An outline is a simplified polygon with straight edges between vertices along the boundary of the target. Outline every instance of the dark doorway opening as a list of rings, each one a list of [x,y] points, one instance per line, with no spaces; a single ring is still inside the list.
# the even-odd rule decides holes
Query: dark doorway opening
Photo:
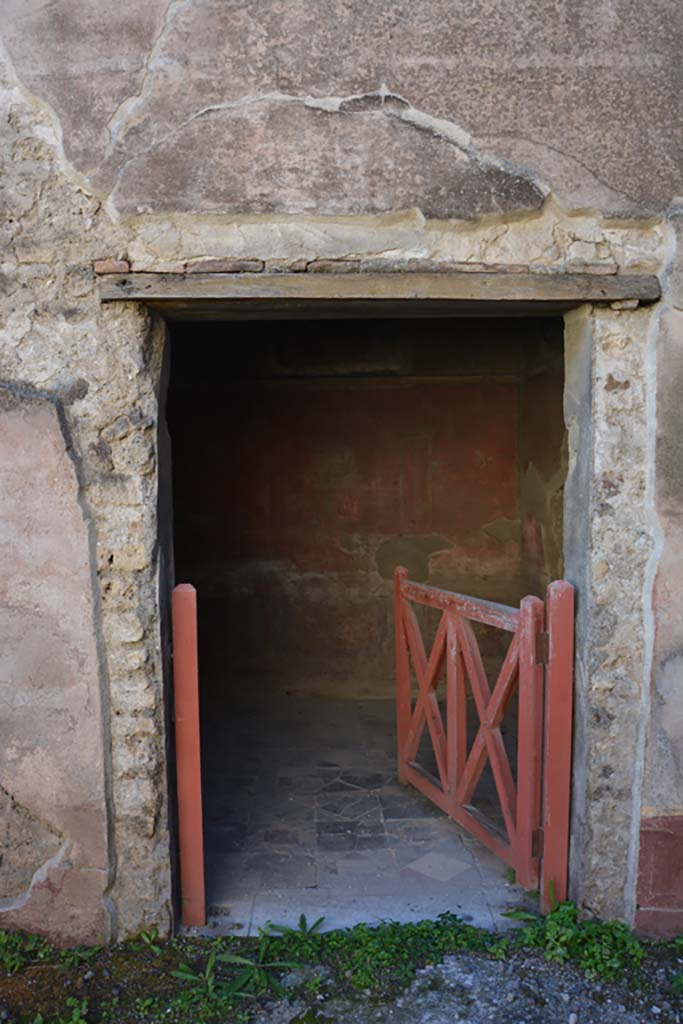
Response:
[[[488,925],[514,896],[502,865],[419,795],[396,784],[393,678],[392,574],[403,563],[414,580],[512,605],[562,574],[562,488],[566,471],[561,319],[519,319],[355,320],[192,323],[172,325],[168,420],[172,444],[176,580],[194,583],[199,595],[200,681],[207,890],[209,910],[228,927],[323,913],[331,926],[372,919],[424,917],[449,909]],[[482,640],[487,667],[494,673],[505,652]],[[477,796],[483,804],[496,803],[486,773]]]

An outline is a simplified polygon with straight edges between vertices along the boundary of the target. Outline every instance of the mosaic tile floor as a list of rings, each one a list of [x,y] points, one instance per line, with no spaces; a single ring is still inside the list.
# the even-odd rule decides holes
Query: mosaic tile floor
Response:
[[[325,927],[343,927],[362,921],[417,920],[449,910],[478,925],[497,928],[506,924],[502,911],[525,904],[525,893],[507,882],[505,866],[416,791],[395,782],[394,702],[381,700],[361,702],[278,697],[263,704],[240,705],[222,713],[212,707],[203,721],[205,846],[209,914],[214,930],[254,931],[268,922],[295,925],[301,912],[310,920],[325,916]]]

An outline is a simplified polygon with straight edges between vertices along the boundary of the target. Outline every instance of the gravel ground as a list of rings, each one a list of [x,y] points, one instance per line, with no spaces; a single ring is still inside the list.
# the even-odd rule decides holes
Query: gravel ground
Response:
[[[259,1024],[453,1024],[457,1022],[509,1024],[539,1024],[544,1021],[562,1024],[639,1024],[643,1022],[680,1023],[683,1018],[681,1001],[661,989],[666,983],[664,976],[651,978],[647,991],[632,992],[625,986],[589,981],[575,968],[548,963],[536,954],[521,954],[504,962],[465,954],[446,959],[442,964],[420,970],[411,987],[389,1002],[379,1003],[363,997],[318,996],[317,1005],[281,1002],[270,1005],[254,1019]]]
[[[290,942],[295,953],[280,958],[295,962],[316,961],[288,973],[282,980],[289,998],[277,1000],[264,996],[245,1000],[229,1013],[220,998],[208,998],[195,983],[206,969],[208,950],[217,948],[203,940],[186,938],[156,945],[135,941],[101,949],[88,956],[32,945],[14,974],[0,974],[0,1023],[106,1021],[110,1024],[163,1024],[172,1020],[192,1024],[211,1019],[226,1024],[369,1024],[485,1024],[539,1024],[546,1021],[561,1024],[683,1024],[683,950],[683,941],[635,947],[634,966],[643,957],[637,976],[618,984],[589,979],[575,963],[562,965],[546,961],[541,947],[510,949],[503,960],[485,952],[462,951],[417,971],[411,985],[402,990],[397,980],[415,958],[438,957],[433,933],[423,928],[418,945],[410,946],[410,932],[387,930],[332,937],[332,946],[321,945],[316,956],[296,955],[297,942]],[[581,937],[591,962],[614,966],[629,962],[628,932],[610,926],[573,924],[572,908],[558,908],[554,925],[566,924],[575,942]],[[374,980],[373,992],[356,993],[351,985],[358,976]],[[177,969],[187,962],[195,973],[192,986],[177,977]],[[253,959],[255,947],[240,939],[235,949]],[[440,940],[454,940],[444,930],[435,922]],[[555,943],[551,949],[560,954],[563,947]],[[87,1002],[87,1014],[77,1010]],[[375,978],[369,964],[377,964]],[[5,944],[5,961],[11,950]]]

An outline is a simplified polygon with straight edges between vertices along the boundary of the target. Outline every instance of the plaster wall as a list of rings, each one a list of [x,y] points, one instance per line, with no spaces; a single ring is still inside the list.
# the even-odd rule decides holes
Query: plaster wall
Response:
[[[277,271],[340,258],[352,269],[380,259],[399,269],[416,261],[553,270],[662,271],[672,297],[680,271],[666,223],[667,209],[680,189],[680,20],[676,3],[658,0],[647,12],[632,0],[580,3],[391,5],[224,4],[192,0],[111,5],[9,1],[4,5],[1,80],[0,379],[26,408],[27,425],[44,417],[65,510],[52,528],[68,524],[87,614],[74,624],[68,648],[84,652],[83,700],[72,710],[72,736],[88,735],[88,779],[83,792],[96,842],[86,846],[76,813],[50,819],[31,787],[31,758],[2,761],[3,839],[15,850],[30,836],[32,880],[49,875],[56,834],[74,852],[50,903],[15,866],[2,884],[15,909],[0,908],[0,924],[35,927],[65,941],[170,926],[171,884],[159,589],[157,430],[164,331],[139,305],[100,303],[92,264],[113,257],[140,269],[181,270],[247,259]],[[655,309],[586,308],[568,317],[566,416],[569,432],[565,570],[579,587],[577,732],[572,869],[574,893],[583,907],[607,916],[634,917],[642,784],[649,816],[681,810],[677,774],[677,737],[667,734],[680,709],[676,623],[660,610],[680,599],[677,564],[679,501],[669,452],[676,450],[677,298],[668,316]],[[27,559],[12,591],[3,592],[3,621],[23,622],[40,666],[50,665],[50,649],[17,595],[39,591],[40,561]],[[49,702],[30,701],[38,751],[53,731]],[[95,881],[75,917],[68,896],[84,871]],[[76,763],[66,789],[79,801]],[[62,453],[51,410],[59,412]]]
[[[61,122],[66,156],[110,207],[124,214],[190,212],[347,215],[388,213],[414,207],[430,218],[453,218],[539,207],[548,186],[568,208],[596,208],[615,217],[662,213],[680,189],[682,24],[675,1],[651,0],[645,17],[639,0],[481,0],[435,0],[418,4],[360,0],[270,0],[257,4],[216,0],[123,0],[116,9],[86,0],[47,5],[41,0],[4,0],[3,34],[22,82],[54,108]]]
[[[65,941],[106,941],[112,935],[107,893],[110,884],[109,809],[105,776],[110,764],[102,714],[98,652],[95,633],[89,525],[79,501],[79,485],[57,406],[42,396],[0,390],[0,501],[3,511],[0,541],[1,615],[3,641],[0,665],[0,778],[11,781],[11,791],[0,785],[2,852],[0,883],[0,910],[7,925],[18,922],[35,931],[59,909],[55,935]],[[36,730],[36,719],[50,727]]]

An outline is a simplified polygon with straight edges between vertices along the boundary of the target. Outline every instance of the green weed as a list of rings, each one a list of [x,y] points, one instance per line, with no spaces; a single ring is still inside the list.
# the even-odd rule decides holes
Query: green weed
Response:
[[[67,1010],[71,1012],[67,1017],[60,1016],[54,1020],[54,1024],[88,1024],[88,999],[79,1000],[73,996],[66,999],[66,1004]],[[33,1018],[30,1024],[50,1024],[39,1012]]]
[[[217,950],[214,945],[210,950],[206,964],[203,970],[196,970],[186,964],[181,964],[178,969],[171,972],[172,976],[185,983],[198,1000],[212,999],[216,992],[217,981],[216,974],[216,966]]]
[[[67,1018],[60,1017],[57,1024],[87,1024],[88,1004],[88,999],[79,1000],[73,996],[66,999],[66,1007],[72,1011]]]
[[[300,914],[297,928],[283,925],[270,925],[270,930],[283,935],[312,935],[319,931],[325,919],[324,915],[320,917],[309,926],[305,914]]]
[[[216,1021],[246,1022],[257,1001],[270,993],[283,996],[282,972],[307,965],[325,969],[302,979],[299,993],[310,1001],[322,991],[349,989],[365,992],[382,999],[391,996],[411,982],[419,968],[440,962],[448,955],[464,951],[503,959],[521,949],[537,949],[549,962],[575,964],[589,977],[612,982],[624,976],[636,984],[648,950],[621,924],[581,920],[574,904],[562,903],[544,918],[527,912],[513,912],[508,916],[520,922],[520,929],[496,935],[474,927],[448,912],[437,919],[405,924],[387,922],[375,927],[363,924],[350,929],[321,932],[322,918],[309,923],[302,914],[297,927],[271,926],[263,930],[257,940],[233,936],[212,941],[177,939],[161,944],[155,930],[146,931],[114,952],[116,977],[126,974],[134,983],[118,995],[87,989],[92,1004],[72,998],[65,1006],[62,991],[54,1009],[49,1007],[49,1021],[37,1015],[31,1024],[83,1024],[91,1019],[118,1024],[125,1020],[166,1020],[179,1024],[212,1024]],[[0,932],[0,973],[13,974],[32,963],[48,962],[64,970],[78,971],[83,963],[101,958],[111,971],[112,951],[80,947],[63,953],[36,936]],[[683,998],[683,970],[677,970],[676,957],[683,954],[683,937],[662,947],[672,960],[670,982],[673,997]],[[137,954],[149,950],[156,960]],[[96,987],[101,985],[101,972],[96,972]]]
[[[77,967],[91,960],[99,954],[101,947],[89,947],[81,945],[72,948],[61,950],[58,955],[60,969],[67,970]]]
[[[9,975],[13,974],[31,962],[48,960],[54,956],[54,948],[44,939],[37,935],[18,932],[8,932],[0,931],[0,966],[5,973]]]
[[[142,951],[148,950],[156,956],[160,956],[162,952],[162,948],[158,943],[158,928],[152,928],[149,932],[144,930],[141,931],[138,936],[139,942],[134,946],[137,950]]]
[[[155,1007],[156,999],[150,996],[151,997],[137,997],[134,1004],[136,1009],[141,1012],[146,1012],[151,1010]]]
[[[301,932],[293,929],[273,941],[275,955],[280,959],[292,959],[310,964],[320,963],[328,966],[337,978],[356,989],[383,994],[410,983],[418,967],[437,962],[449,953],[465,949],[483,952],[501,949],[501,937],[487,933],[466,924],[453,914],[441,914],[438,920],[407,924],[389,922],[373,927],[361,924],[347,930],[322,933]]]
[[[259,996],[270,990],[281,996],[285,994],[283,988],[274,972],[286,969],[294,969],[302,967],[301,963],[288,960],[271,960],[272,937],[268,929],[261,930],[256,957],[252,959],[227,952],[218,954],[217,959],[236,971],[236,975],[228,985],[228,992],[238,997]],[[303,932],[299,933],[292,930],[292,934],[308,935],[312,933],[304,927]]]
[[[572,902],[566,902],[559,905],[544,918],[522,912],[511,912],[507,917],[524,922],[524,927],[514,936],[516,945],[542,949],[546,960],[559,963],[574,962],[583,970],[587,977],[614,981],[628,971],[637,971],[646,956],[645,949],[624,924],[617,922],[605,923],[579,920],[577,908]]]

